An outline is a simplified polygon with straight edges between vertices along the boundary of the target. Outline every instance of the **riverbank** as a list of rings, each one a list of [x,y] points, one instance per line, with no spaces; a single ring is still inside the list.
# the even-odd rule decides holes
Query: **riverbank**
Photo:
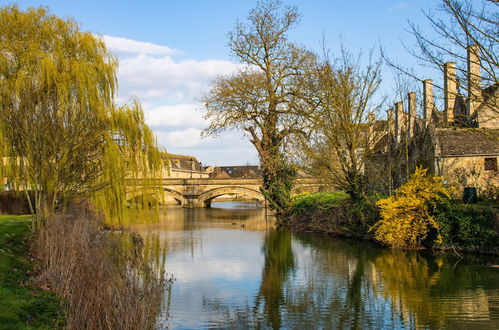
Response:
[[[320,193],[300,196],[294,199],[292,207],[285,218],[283,225],[295,232],[315,232],[343,237],[372,241],[384,245],[375,240],[375,230],[374,225],[381,219],[380,210],[376,203],[380,198],[376,196],[372,196],[363,202],[357,203],[352,202],[346,194],[342,192]],[[444,242],[438,245],[425,246],[429,249],[499,255],[498,211],[492,207],[467,205],[452,202],[439,209],[435,217],[440,226],[440,233]]]
[[[304,195],[294,198],[292,207],[286,216],[284,225],[293,231],[298,232],[315,232],[338,236],[365,240],[374,241],[374,235],[369,230],[379,218],[379,211],[374,203],[367,201],[364,203],[352,203],[348,195],[343,192],[332,192],[330,193],[321,193]]]
[[[143,241],[141,237],[125,230],[115,231],[107,229],[102,216],[89,205],[73,206],[62,212],[56,213],[47,219],[32,243],[33,249],[42,262],[36,281],[52,289],[67,302],[67,327],[71,329],[153,329],[160,311],[165,285],[163,272],[157,273],[151,267],[150,261],[143,252]]]
[[[56,329],[60,328],[79,329],[153,329],[160,311],[163,294],[168,287],[162,272],[158,273],[151,268],[150,260],[143,252],[143,241],[141,237],[125,230],[116,231],[108,230],[101,216],[90,205],[79,205],[48,217],[34,236],[30,230],[31,221],[29,216],[0,215],[0,329]]]
[[[40,289],[32,284],[30,278],[36,268],[35,259],[29,254],[29,243],[31,238],[30,225],[31,221],[29,216],[0,215],[0,329],[58,329],[63,327],[65,323],[64,313],[61,301],[54,292]]]

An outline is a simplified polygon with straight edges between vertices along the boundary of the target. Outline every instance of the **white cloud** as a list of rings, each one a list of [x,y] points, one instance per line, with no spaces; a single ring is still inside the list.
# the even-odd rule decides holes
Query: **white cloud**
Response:
[[[168,47],[154,44],[153,43],[137,41],[125,38],[109,36],[109,35],[102,36],[107,47],[114,52],[121,53],[119,52],[128,53],[148,54],[155,55],[171,55],[180,53],[179,51]]]
[[[395,11],[402,10],[408,7],[410,5],[405,1],[401,1],[389,7],[387,11],[388,12],[390,13]]]
[[[142,100],[147,100],[161,98],[170,103],[190,103],[201,97],[203,92],[209,85],[212,80],[218,75],[228,74],[236,71],[239,65],[232,62],[220,60],[184,60],[176,61],[171,56],[157,57],[145,54],[140,54],[137,56],[120,59],[120,65],[118,75],[119,85],[120,83],[119,95],[120,99],[127,99],[131,96],[135,96]]]
[[[188,147],[192,147],[199,146],[201,142],[201,129],[193,128],[188,128],[183,130],[167,131],[156,131],[157,136],[159,144],[164,146],[168,149],[169,146],[174,146],[177,148]]]
[[[202,139],[200,133],[209,123],[203,119],[202,105],[198,102],[204,92],[208,90],[210,84],[216,76],[234,73],[240,68],[240,64],[224,60],[199,60],[193,59],[172,57],[171,55],[181,53],[173,49],[164,46],[122,38],[103,36],[107,46],[118,55],[119,63],[118,79],[119,85],[117,102],[125,103],[132,97],[136,97],[141,101],[147,123],[157,135],[159,144],[166,148],[168,152],[193,155],[204,163],[215,165],[243,165],[247,163],[257,164],[256,152],[247,139],[243,139],[242,134],[237,132],[227,132],[216,138],[211,137]]]
[[[167,105],[155,107],[147,110],[145,114],[146,123],[153,128],[158,127],[186,127],[203,128],[207,126],[208,122],[202,118],[202,113],[200,110],[202,104],[180,104],[176,105]]]

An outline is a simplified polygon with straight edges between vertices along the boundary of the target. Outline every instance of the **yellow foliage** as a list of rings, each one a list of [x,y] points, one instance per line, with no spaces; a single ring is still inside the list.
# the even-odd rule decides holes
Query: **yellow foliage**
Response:
[[[377,204],[379,206],[382,219],[375,224],[372,229],[375,229],[375,238],[380,241],[395,248],[420,248],[425,240],[426,240],[431,229],[440,230],[439,225],[431,214],[430,207],[449,198],[449,194],[444,186],[441,178],[428,175],[427,169],[417,168],[406,184],[397,189],[394,196],[378,201]],[[439,233],[435,240],[434,244],[442,244],[442,239]]]

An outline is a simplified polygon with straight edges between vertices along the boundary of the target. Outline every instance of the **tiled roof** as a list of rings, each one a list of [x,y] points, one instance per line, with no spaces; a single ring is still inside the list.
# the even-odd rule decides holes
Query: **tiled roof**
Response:
[[[164,153],[160,155],[165,159],[170,160],[171,165],[171,169],[173,170],[202,171],[201,164],[195,156],[183,155]]]
[[[212,177],[219,177],[220,174],[224,172],[232,178],[259,178],[262,176],[261,169],[256,165],[248,165],[246,166],[219,166],[215,167],[213,172]]]
[[[445,156],[457,155],[456,156],[488,154],[499,154],[499,129],[488,129],[458,128],[438,128],[435,133],[437,140],[437,145],[440,151],[439,154]]]

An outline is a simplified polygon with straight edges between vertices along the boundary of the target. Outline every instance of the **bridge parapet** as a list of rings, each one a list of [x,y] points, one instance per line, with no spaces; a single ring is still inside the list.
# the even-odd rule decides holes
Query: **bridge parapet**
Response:
[[[168,196],[172,197],[185,207],[205,207],[210,205],[212,199],[222,195],[241,195],[258,201],[264,203],[264,197],[260,190],[263,183],[263,179],[207,179],[197,178],[177,179],[165,178],[158,180],[149,180],[145,179],[133,180],[129,180],[130,192],[134,191],[133,187],[148,185],[154,190],[160,189],[164,196]],[[306,178],[301,178],[296,181],[296,185],[295,189],[298,191],[305,188],[309,191],[318,191],[323,184],[316,179]]]

